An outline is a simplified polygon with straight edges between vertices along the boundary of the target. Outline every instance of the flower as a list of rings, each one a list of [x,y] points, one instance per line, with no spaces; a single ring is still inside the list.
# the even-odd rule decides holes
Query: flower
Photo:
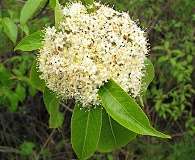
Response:
[[[101,101],[98,95],[98,89],[106,82],[110,79],[112,79],[118,83],[125,91],[135,97],[139,95],[142,87],[142,78],[144,74],[145,65],[144,64],[148,50],[147,46],[148,44],[143,30],[137,26],[135,22],[131,20],[128,13],[115,11],[114,9],[99,3],[94,3],[95,11],[92,13],[88,13],[88,8],[77,1],[69,4],[62,9],[64,15],[64,19],[60,23],[59,27],[56,31],[55,27],[47,27],[44,31],[45,35],[43,45],[39,52],[38,59],[38,68],[41,73],[40,78],[45,80],[47,87],[65,99],[74,97],[74,98],[82,103],[84,107],[95,105],[100,105]]]

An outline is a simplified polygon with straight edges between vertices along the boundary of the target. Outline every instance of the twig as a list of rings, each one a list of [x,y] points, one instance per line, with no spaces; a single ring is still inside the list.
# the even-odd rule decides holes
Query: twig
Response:
[[[12,153],[20,154],[20,151],[14,148],[12,148],[4,146],[0,146],[0,152],[5,153],[9,152]]]
[[[175,133],[177,134],[172,134],[171,136],[172,138],[176,137],[180,137],[185,135],[185,133]]]
[[[60,106],[61,104],[64,108],[72,113],[74,111],[63,103],[61,102],[60,101]]]
[[[55,130],[54,128],[49,136],[41,149],[41,150],[36,157],[35,160],[39,160],[39,158],[43,151],[46,147],[50,141],[55,131]]]
[[[33,17],[29,20],[32,20],[36,18],[39,17],[46,8],[49,3],[49,0],[47,0],[47,1],[44,6],[39,13],[38,13]]]

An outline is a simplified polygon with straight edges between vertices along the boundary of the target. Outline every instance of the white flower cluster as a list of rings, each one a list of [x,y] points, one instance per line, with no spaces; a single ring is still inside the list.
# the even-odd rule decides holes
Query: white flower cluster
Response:
[[[128,13],[115,11],[114,9],[99,3],[95,3],[95,12],[91,13],[88,12],[88,8],[80,3],[74,2],[63,8],[64,19],[60,23],[58,32],[54,27],[45,29],[44,44],[38,56],[38,67],[40,72],[42,72],[41,78],[45,80],[48,88],[62,96],[65,99],[74,97],[74,98],[82,103],[84,107],[92,105],[99,105],[101,102],[97,92],[102,85],[110,79],[112,79],[118,83],[123,89],[134,97],[138,96],[142,86],[141,81],[144,74],[144,67],[145,69],[144,61],[148,52],[147,46],[147,42],[144,31],[139,28],[129,17]]]

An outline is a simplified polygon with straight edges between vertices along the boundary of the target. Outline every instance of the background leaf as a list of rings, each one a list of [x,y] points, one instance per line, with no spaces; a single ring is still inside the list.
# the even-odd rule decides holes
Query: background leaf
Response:
[[[37,31],[39,32],[36,32],[23,38],[20,43],[16,46],[14,50],[30,51],[36,50],[42,47],[43,44],[42,43],[43,38],[42,35],[43,35],[42,31]]]
[[[3,17],[2,24],[3,22],[4,31],[13,43],[15,46],[16,42],[18,33],[18,29],[16,25],[10,18],[6,17],[4,19]]]
[[[94,152],[95,151],[99,140],[101,127],[102,119],[102,111],[101,107],[98,107],[95,109],[92,108],[88,110],[83,108],[82,107],[78,102],[77,102],[75,106],[72,118],[71,125],[71,135],[72,145],[74,150],[79,158],[83,160],[89,158]]]
[[[89,3],[89,5],[94,3],[94,0],[85,0],[86,5],[88,5]]]
[[[31,83],[35,88],[42,91],[43,92],[45,87],[45,83],[44,80],[43,80],[38,77],[42,74],[39,72],[38,71],[38,70],[36,66],[37,66],[37,60],[35,60],[31,69],[30,75]]]
[[[56,0],[55,11],[55,24],[56,30],[58,30],[59,24],[59,23],[63,18],[64,16],[59,3],[58,0]]]
[[[2,25],[2,12],[0,10],[0,34],[1,34],[3,26]]]
[[[26,90],[24,86],[22,84],[18,83],[16,87],[16,90],[15,91],[17,95],[19,101],[20,99],[20,102],[24,101],[26,97]]]
[[[98,145],[97,150],[101,152],[109,152],[117,148],[124,146],[128,143],[133,139],[135,138],[137,134],[127,129],[121,125],[117,122],[111,117],[106,113],[105,109],[103,109],[102,118],[102,125],[100,137]]]
[[[28,91],[30,95],[30,96],[34,96],[35,95],[37,90],[32,86],[29,86]]]
[[[56,0],[50,0],[49,3],[53,10],[55,10],[56,2]]]
[[[153,128],[151,126],[147,117],[141,109],[133,99],[115,82],[113,80],[109,80],[109,82],[104,84],[99,90],[99,94],[101,101],[102,99],[103,106],[106,110],[109,115],[119,123],[123,126],[132,131],[139,134],[155,136],[165,138],[170,138],[170,136],[164,134],[157,131]]]
[[[1,85],[7,87],[5,86],[10,86],[11,84],[12,83],[13,83],[11,79],[11,74],[9,70],[0,62],[0,81]]]
[[[24,35],[29,35],[29,28],[27,24],[23,25],[25,26],[20,26],[20,29],[26,34]]]
[[[19,146],[22,155],[24,156],[33,154],[33,149],[35,146],[35,144],[31,142],[24,141],[20,147]]]
[[[25,25],[27,22],[34,14],[41,5],[45,2],[47,1],[45,0],[28,0],[23,7],[21,11],[20,20],[21,25]]]
[[[10,90],[11,91],[6,92],[8,98],[10,102],[10,104],[9,108],[11,112],[15,112],[17,110],[18,106],[18,98],[16,93]]]

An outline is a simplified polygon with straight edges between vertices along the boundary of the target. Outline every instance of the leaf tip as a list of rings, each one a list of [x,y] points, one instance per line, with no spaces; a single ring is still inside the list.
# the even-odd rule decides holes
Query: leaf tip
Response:
[[[165,135],[165,138],[171,139],[171,136],[169,135]]]
[[[158,135],[154,135],[155,136],[159,137],[159,138],[168,138],[168,139],[171,139],[171,136],[157,131],[159,134]],[[153,136],[153,135],[152,135]]]

